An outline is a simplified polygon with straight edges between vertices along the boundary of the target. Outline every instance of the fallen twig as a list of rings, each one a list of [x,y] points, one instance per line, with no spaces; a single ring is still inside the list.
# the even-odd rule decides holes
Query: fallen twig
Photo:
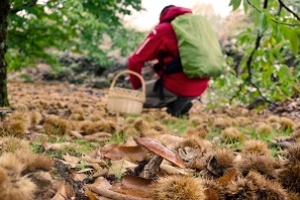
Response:
[[[107,198],[110,198],[116,200],[151,200],[151,198],[145,198],[132,196],[119,193],[117,193],[113,191],[101,188],[102,187],[88,186],[89,189],[94,192],[98,194]]]

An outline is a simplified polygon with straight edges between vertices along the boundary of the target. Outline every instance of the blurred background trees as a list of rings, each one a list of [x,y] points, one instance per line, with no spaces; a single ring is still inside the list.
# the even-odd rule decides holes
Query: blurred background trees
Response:
[[[212,94],[226,102],[232,103],[236,100],[244,102],[251,102],[258,100],[263,104],[268,104],[275,101],[283,101],[289,98],[299,98],[300,59],[299,55],[300,39],[300,25],[299,0],[292,0],[284,1],[278,0],[274,1],[262,0],[231,0],[230,4],[234,11],[231,15],[227,17],[221,39],[225,52],[228,57],[228,68],[226,73],[218,79],[214,80],[212,86],[218,89],[218,93]]]
[[[300,19],[299,15],[300,7],[299,0],[277,0],[273,1],[263,0],[231,0],[229,6],[233,7],[233,12],[225,18],[216,14],[211,6],[207,4],[196,5],[193,9],[195,13],[206,16],[213,24],[218,35],[228,62],[227,71],[220,77],[211,81],[210,103],[247,103],[259,98],[264,102],[282,101],[288,98],[299,96],[300,59],[299,55],[300,35]],[[142,10],[141,0],[25,0],[10,0],[10,8],[7,44],[8,48],[6,55],[8,73],[30,66],[34,67],[39,63],[46,63],[54,69],[59,70],[61,66],[61,56],[67,53],[83,56],[90,61],[96,63],[105,68],[113,68],[120,57],[126,59],[143,39],[147,33],[138,31],[124,26],[124,16],[129,15],[133,12]],[[7,9],[2,6],[7,0],[1,0],[1,18],[6,14]],[[0,90],[4,91],[4,87],[0,84]],[[1,20],[1,33],[4,30]],[[6,49],[2,48],[2,55]]]
[[[112,47],[120,46],[124,54],[133,45],[129,41],[127,47],[119,39],[120,33],[124,37],[135,37],[135,32],[132,30],[123,29],[121,20],[124,15],[130,15],[133,10],[141,10],[141,0],[46,0],[11,0],[11,11],[9,16],[10,24],[8,32],[9,37],[8,42],[9,49],[7,57],[9,64],[9,69],[16,70],[34,63],[36,60],[47,62],[53,65],[57,64],[57,53],[64,52],[74,52],[85,55],[92,59],[105,65],[107,61],[106,58],[106,52],[98,47],[102,44],[103,34],[109,35],[114,40]],[[129,32],[133,34],[128,35]]]

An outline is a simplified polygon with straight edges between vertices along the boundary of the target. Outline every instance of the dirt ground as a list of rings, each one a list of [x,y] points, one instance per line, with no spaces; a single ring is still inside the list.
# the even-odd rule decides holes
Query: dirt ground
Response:
[[[234,108],[229,107],[209,108],[199,102],[195,103],[189,114],[189,118],[175,118],[168,115],[164,110],[152,109],[148,110],[144,109],[141,115],[119,115],[109,112],[106,108],[108,88],[98,89],[85,85],[81,85],[59,82],[50,82],[38,81],[34,83],[27,83],[11,79],[8,83],[9,97],[11,104],[9,111],[0,123],[2,137],[1,142],[0,173],[7,177],[0,184],[0,189],[11,184],[19,184],[19,178],[16,182],[14,173],[8,173],[7,164],[4,158],[8,152],[17,155],[16,159],[22,163],[21,169],[14,169],[16,174],[32,184],[32,188],[23,189],[18,192],[8,189],[3,189],[2,195],[7,196],[4,200],[12,199],[27,195],[28,199],[49,199],[53,200],[68,199],[91,200],[98,199],[171,199],[176,196],[179,200],[186,196],[185,191],[172,190],[173,197],[166,197],[159,188],[170,187],[161,183],[179,184],[176,179],[160,181],[164,177],[185,176],[183,180],[196,185],[202,193],[192,194],[198,196],[205,195],[209,199],[221,199],[231,195],[242,196],[241,191],[233,191],[233,185],[226,189],[232,193],[228,194],[207,180],[215,180],[219,185],[224,180],[224,176],[230,174],[226,184],[232,181],[236,184],[245,179],[257,190],[254,180],[258,179],[268,185],[269,178],[264,179],[260,176],[269,177],[278,182],[278,191],[275,196],[282,197],[297,195],[297,188],[288,184],[282,184],[283,179],[294,174],[277,174],[277,171],[285,171],[289,160],[285,156],[285,152],[298,141],[300,101],[291,99],[270,109],[257,111],[247,109],[242,107]],[[259,172],[259,175],[250,173],[248,169],[241,167],[240,163],[247,163],[246,151],[255,151],[259,156],[251,157],[253,166],[248,161],[248,167]],[[271,159],[269,163],[263,164],[260,156],[266,156],[261,158]],[[203,181],[199,184],[195,177],[202,177]],[[248,175],[241,176],[237,174],[246,171]],[[260,172],[255,166],[262,166]],[[20,145],[23,141],[27,142],[24,146]],[[28,156],[19,152],[28,152]],[[246,141],[257,141],[251,144]],[[13,193],[13,198],[9,197]]]

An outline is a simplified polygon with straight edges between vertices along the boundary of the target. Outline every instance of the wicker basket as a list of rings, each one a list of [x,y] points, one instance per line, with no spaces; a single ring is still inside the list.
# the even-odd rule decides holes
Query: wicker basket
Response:
[[[143,77],[137,73],[129,70],[125,70],[116,75],[113,80],[108,93],[108,98],[107,107],[108,111],[116,113],[138,114],[142,113],[143,105],[144,101],[145,103],[145,83]],[[142,86],[142,90],[136,90],[117,87],[115,87],[116,80],[122,75],[124,75],[125,74],[132,74],[136,76],[141,80]]]

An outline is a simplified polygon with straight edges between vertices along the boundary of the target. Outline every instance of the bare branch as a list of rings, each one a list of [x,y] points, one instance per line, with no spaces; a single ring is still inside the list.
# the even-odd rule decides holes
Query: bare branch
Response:
[[[268,6],[268,0],[264,1],[263,9],[264,8],[265,10]]]
[[[278,0],[278,1],[280,5],[281,6],[287,10],[289,12],[294,15],[294,18],[295,16],[298,20],[299,22],[300,20],[300,16],[298,15],[292,10],[281,1],[283,0]]]
[[[289,26],[300,26],[300,24],[295,23],[291,23],[281,22],[275,19],[272,18],[270,19],[276,23]],[[257,11],[261,13],[263,11],[261,10],[255,6],[248,0],[246,0],[249,5]],[[279,9],[277,13],[277,15],[280,15],[280,13],[284,4],[283,5],[279,4]],[[269,4],[265,3],[264,2],[264,6],[266,6]]]
[[[277,15],[280,16],[282,10],[282,6],[283,5],[279,4],[278,11],[277,10]]]
[[[235,93],[235,95],[234,95],[229,99],[229,103],[232,104],[232,102],[237,96],[238,98],[238,96],[241,92],[243,88],[243,86],[246,84],[244,83],[240,85],[239,85],[238,89]]]
[[[241,91],[244,85],[245,85],[248,83],[254,87],[255,87],[260,96],[264,99],[263,100],[269,103],[271,103],[271,101],[270,101],[265,97],[264,96],[260,90],[260,89],[256,84],[252,82],[252,63],[255,52],[257,51],[260,46],[261,41],[263,37],[263,32],[258,32],[257,34],[256,43],[255,41],[255,46],[247,60],[246,64],[248,75],[249,76],[245,79],[244,84],[240,85],[240,86],[238,90],[236,95],[238,95]],[[264,9],[267,9],[268,4],[268,0],[265,0],[263,6]],[[255,7],[247,0],[247,2],[251,5],[252,5],[255,9],[260,10]],[[232,98],[231,97],[230,102],[234,99]]]
[[[261,41],[263,37],[263,33],[258,32],[255,44],[255,48],[252,51],[246,63],[247,70],[248,72],[248,76],[245,81],[245,82],[249,82],[249,84],[256,88],[256,89],[259,94],[266,102],[271,103],[266,97],[264,97],[258,86],[252,82],[252,66],[253,57],[255,53],[258,49],[260,46]],[[264,9],[267,9],[268,5],[268,0],[265,0],[263,6]]]

